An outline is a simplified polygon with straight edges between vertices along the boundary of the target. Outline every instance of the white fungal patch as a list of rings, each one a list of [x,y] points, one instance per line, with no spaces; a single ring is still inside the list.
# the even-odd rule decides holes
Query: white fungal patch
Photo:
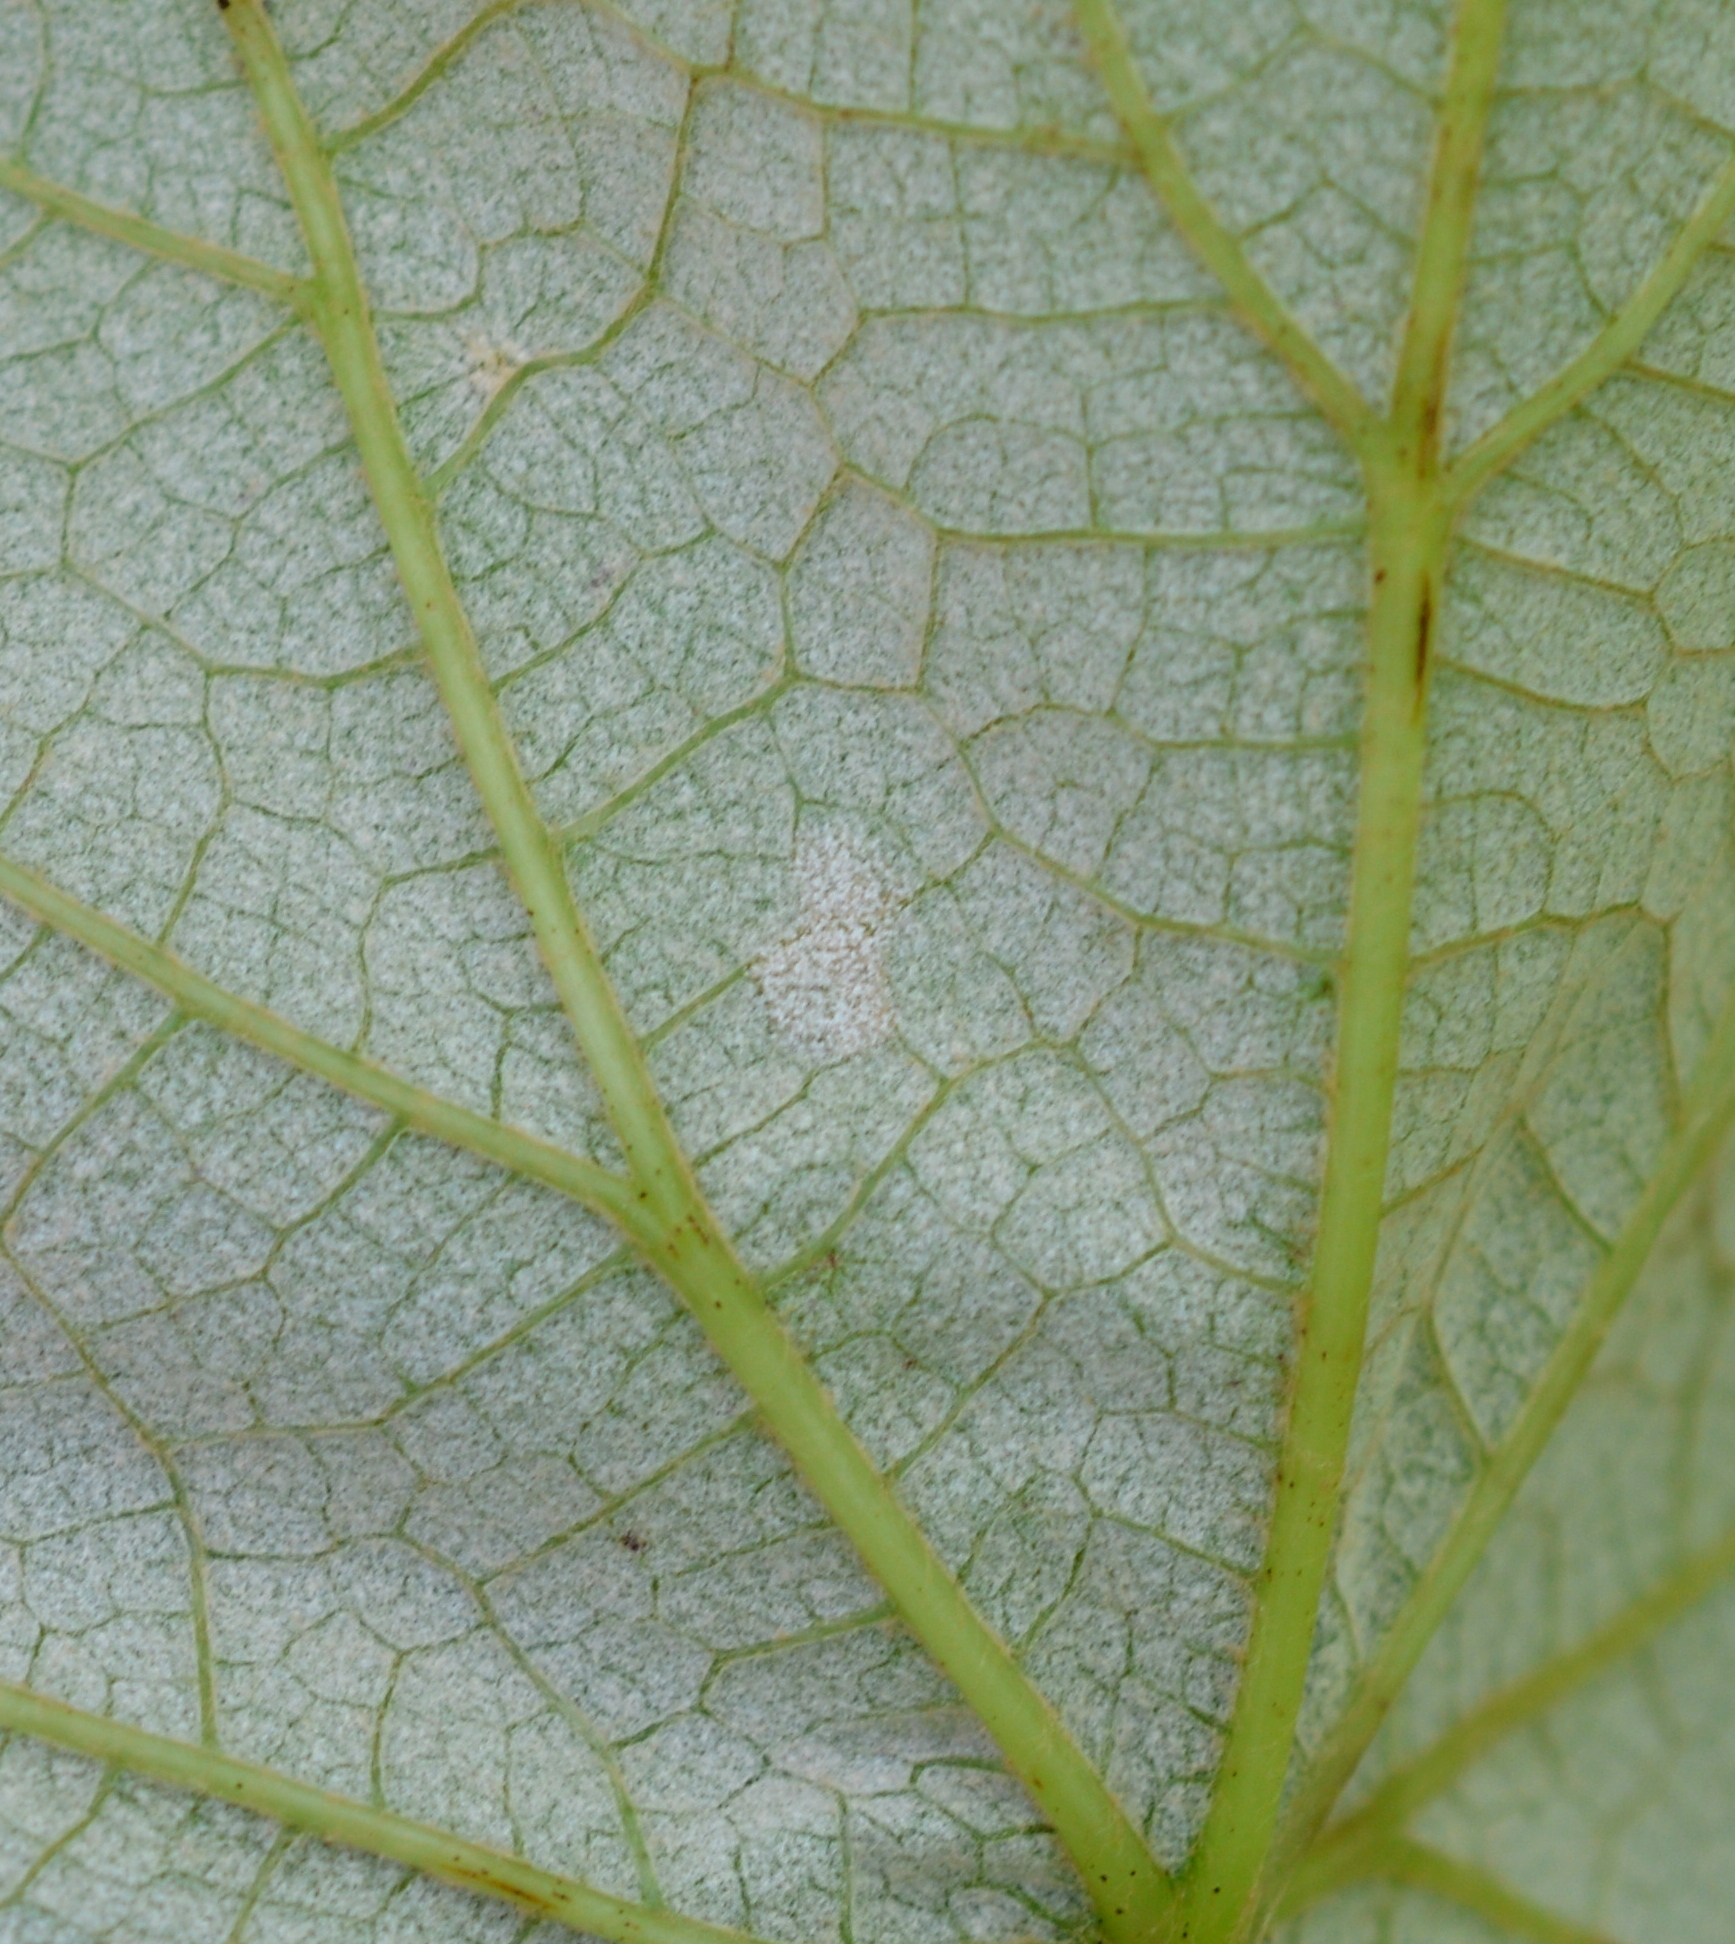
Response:
[[[486,403],[491,400],[528,361],[528,354],[510,340],[497,341],[481,333],[470,333],[464,339],[470,385]]]
[[[839,1060],[886,1040],[894,1029],[893,1005],[883,960],[882,928],[895,908],[868,856],[837,832],[802,838],[794,861],[802,908],[802,928],[762,958],[753,970],[777,1028],[804,1049],[825,1060]]]

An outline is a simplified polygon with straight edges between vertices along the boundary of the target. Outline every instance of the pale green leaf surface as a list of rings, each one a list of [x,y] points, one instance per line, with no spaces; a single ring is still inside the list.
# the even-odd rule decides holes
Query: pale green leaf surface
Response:
[[[286,0],[274,16],[334,164],[416,462],[538,805],[701,1183],[835,1399],[1165,1863],[1180,1864],[1207,1809],[1262,1553],[1294,1297],[1305,1284],[1321,1168],[1356,801],[1365,572],[1361,475],[1342,441],[1244,325],[1157,205],[1060,5],[354,6]],[[0,1676],[439,1825],[627,1896],[778,1939],[927,1944],[1061,1936],[1089,1921],[1059,1846],[679,1308],[599,1218],[192,1023],[66,942],[7,917],[1,1014],[7,1391],[0,1421]],[[612,1164],[620,1159],[419,656],[416,630],[312,334],[257,292],[0,201],[0,848],[197,970],[429,1090]],[[1351,1471],[1301,1733],[1306,1775],[1657,1169],[1735,971],[1728,752],[1735,731],[1735,284],[1710,251],[1635,359],[1518,455],[1467,510],[1436,652],[1426,805],[1383,1236]],[[1516,0],[1447,400],[1455,449],[1586,348],[1666,250],[1732,152],[1732,22],[1720,5],[1581,10]],[[1402,325],[1446,43],[1434,5],[1128,5],[1151,98],[1251,263],[1339,365],[1383,405]],[[0,1936],[399,1941],[521,1935],[462,1894],[15,1738],[0,1752]],[[1715,1448],[1696,1446],[1717,1305],[1649,1298],[1437,1646],[1369,1773],[1669,1570],[1671,1548],[1707,1543]],[[0,143],[33,172],[298,275],[305,255],[216,12],[192,1],[0,6]],[[1633,1944],[1718,1936],[1719,1838],[1684,1805],[1728,1799],[1714,1709],[1672,1797],[1598,1798],[1599,1716],[1514,1745],[1434,1810],[1422,1833]],[[1662,1737],[1718,1660],[1714,1607],[1585,1707]],[[1356,1890],[1300,1920],[1308,1942],[1482,1936],[1417,1890]],[[1607,1507],[1597,1437],[1653,1463],[1644,1507]]]
[[[1717,1176],[1676,1221],[1549,1451],[1380,1735],[1345,1806],[1352,1809],[1480,1702],[1581,1643],[1735,1526],[1730,1440],[1735,1428],[1735,1369],[1729,1338],[1731,1156],[1726,1153]],[[1725,1923],[1735,1878],[1726,1811],[1735,1746],[1725,1695],[1735,1609],[1726,1583],[1549,1709],[1514,1721],[1513,1729],[1418,1814],[1412,1827],[1430,1844],[1499,1876],[1549,1912],[1600,1937],[1715,1937]],[[1321,1904],[1280,1935],[1293,1942],[1454,1937],[1443,1906],[1416,1908],[1415,1894],[1358,1889]]]

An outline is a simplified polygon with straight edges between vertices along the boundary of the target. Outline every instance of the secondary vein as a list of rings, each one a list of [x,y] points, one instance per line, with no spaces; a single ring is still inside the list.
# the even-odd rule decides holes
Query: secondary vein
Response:
[[[1462,452],[1450,468],[1447,487],[1459,504],[1466,503],[1494,474],[1506,466],[1638,350],[1640,344],[1683,285],[1691,271],[1735,211],[1735,156],[1730,157],[1669,249],[1588,347]]]
[[[86,1756],[247,1809],[330,1842],[374,1854],[617,1944],[764,1944],[746,1933],[622,1898],[448,1831],[303,1783],[269,1768],[90,1713],[11,1683],[0,1683],[0,1730],[20,1732]]]
[[[309,293],[306,280],[229,249],[165,227],[147,219],[100,202],[40,176],[14,160],[0,156],[0,187],[34,204],[44,212],[154,256],[224,281],[248,287],[302,312]]]
[[[471,626],[442,550],[433,502],[410,457],[386,374],[328,154],[294,87],[286,58],[261,0],[229,0],[222,12],[304,233],[316,274],[311,320],[320,335],[433,675],[511,879],[624,1153],[638,1209],[631,1231],[641,1251],[680,1297],[917,1636],[974,1708],[1078,1865],[1108,1937],[1150,1944],[1168,1928],[1173,1891],[1143,1838],[1048,1702],[979,1615],[855,1436],[708,1208],[572,893],[559,843],[540,817],[498,710]]]
[[[1356,1813],[1329,1829],[1297,1865],[1285,1888],[1282,1910],[1291,1914],[1342,1884],[1374,1871],[1380,1845],[1497,1743],[1637,1651],[1735,1572],[1734,1530],[1717,1543],[1690,1555],[1670,1574],[1577,1645],[1546,1660],[1528,1674],[1486,1698],[1413,1759],[1392,1771]]]
[[[1182,159],[1165,122],[1153,109],[1114,0],[1076,0],[1077,16],[1107,94],[1138,155],[1149,184],[1175,224],[1220,283],[1245,321],[1290,370],[1291,375],[1352,449],[1359,452],[1377,421],[1368,403],[1295,318],[1249,260],[1241,244],[1208,203]]]
[[[385,1111],[411,1128],[445,1141],[570,1196],[624,1226],[638,1217],[630,1184],[598,1164],[414,1085],[380,1066],[301,1029],[270,1010],[232,992],[193,969],[169,951],[111,919],[9,857],[0,854],[0,893],[39,921],[67,935],[157,989],[183,1013],[205,1021]]]
[[[1606,1934],[1571,1922],[1524,1897],[1489,1872],[1427,1846],[1405,1839],[1393,1839],[1380,1856],[1378,1874],[1469,1910],[1508,1935],[1528,1940],[1528,1944],[1614,1944]]]
[[[1569,1327],[1558,1341],[1524,1406],[1468,1494],[1439,1550],[1388,1630],[1328,1741],[1293,1797],[1276,1854],[1292,1856],[1319,1826],[1475,1565],[1586,1375],[1672,1210],[1735,1122],[1735,998],[1731,994],[1700,1064],[1681,1122],[1616,1240],[1590,1279]]]

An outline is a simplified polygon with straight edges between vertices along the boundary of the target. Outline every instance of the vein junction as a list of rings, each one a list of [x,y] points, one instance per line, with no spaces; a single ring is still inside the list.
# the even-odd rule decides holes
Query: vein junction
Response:
[[[179,1005],[424,1129],[579,1198],[611,1217],[680,1296],[910,1625],[980,1715],[1075,1859],[1110,1939],[1227,1944],[1263,1921],[1280,1889],[1267,1875],[1341,1484],[1384,1192],[1410,927],[1429,679],[1445,564],[1456,524],[1475,493],[1632,352],[1735,206],[1735,162],[1726,167],[1658,267],[1574,365],[1450,463],[1441,454],[1446,380],[1504,19],[1500,0],[1461,0],[1392,408],[1378,415],[1275,296],[1191,181],[1165,121],[1153,111],[1111,0],[1080,0],[1079,16],[1108,92],[1152,189],[1252,329],[1285,366],[1360,464],[1369,504],[1368,674],[1348,941],[1341,968],[1333,1115],[1317,1246],[1247,1663],[1206,1829],[1185,1881],[1177,1889],[1051,1708],[969,1604],[799,1354],[705,1202],[572,896],[559,843],[538,814],[491,691],[391,394],[326,147],[297,98],[282,51],[259,0],[234,0],[223,10],[307,242],[314,273],[299,279],[99,205],[5,162],[0,184],[59,217],[288,304],[320,335],[435,678],[501,852],[627,1161],[620,1175],[439,1100],[244,1003],[20,867],[0,863],[0,889],[26,909],[158,986]],[[1655,1225],[1727,1118],[1735,1083],[1719,1068],[1631,1245],[1604,1282],[1611,1304],[1629,1286]],[[1351,1855],[1419,1882],[1444,1872],[1391,1834],[1394,1814],[1380,1811],[1380,1838],[1332,1835],[1318,1853],[1319,1882]],[[45,1704],[39,1720],[19,1692],[0,1697],[0,1718],[75,1747],[96,1732]],[[636,1909],[539,1905],[610,1938],[659,1935]],[[850,931],[865,994],[848,1029],[869,1044],[879,1031],[878,966]],[[118,1732],[101,1756],[165,1774],[172,1756]],[[352,1820],[329,1832],[388,1854],[385,1832]],[[220,1794],[219,1764],[188,1761],[175,1774]],[[1503,1506],[1526,1466],[1512,1462],[1481,1526]],[[780,959],[766,976],[799,1001],[799,984]],[[694,1940],[709,1928],[666,1919],[667,1937]],[[1474,1554],[1475,1534],[1453,1556],[1460,1580]]]

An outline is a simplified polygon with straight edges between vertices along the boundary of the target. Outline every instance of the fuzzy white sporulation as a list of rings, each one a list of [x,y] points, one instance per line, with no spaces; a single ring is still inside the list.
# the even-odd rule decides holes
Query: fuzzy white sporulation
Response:
[[[491,401],[528,360],[528,354],[510,340],[495,340],[481,333],[472,333],[465,337],[469,382],[485,403]]]
[[[801,840],[795,866],[802,907],[802,928],[759,960],[755,973],[777,1028],[808,1051],[828,1060],[841,1059],[887,1039],[894,1028],[892,1000],[884,965],[881,929],[893,907],[873,863],[860,849],[838,833],[824,833]]]

